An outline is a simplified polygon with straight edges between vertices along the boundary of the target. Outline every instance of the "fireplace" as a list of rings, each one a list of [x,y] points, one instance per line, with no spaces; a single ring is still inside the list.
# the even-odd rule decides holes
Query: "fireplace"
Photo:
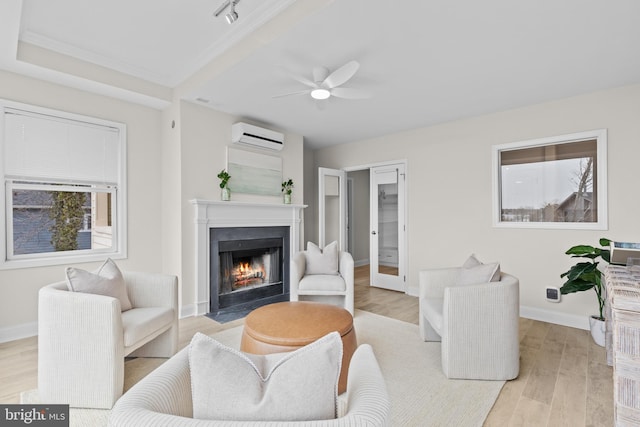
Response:
[[[258,299],[262,301],[269,298],[288,298],[289,264],[292,254],[300,250],[302,243],[301,227],[304,205],[276,203],[260,203],[237,201],[224,201],[195,199],[190,201],[194,207],[194,230],[195,268],[193,280],[186,273],[183,287],[193,283],[193,300],[184,302],[180,313],[181,317],[210,314],[213,307],[217,311],[231,310],[232,306],[220,309],[218,298],[212,297],[218,293],[218,288],[212,289],[212,277],[217,277],[210,272],[215,268],[219,275],[219,247],[213,241],[221,235],[224,242],[234,240],[233,236],[223,233],[222,229],[238,230],[239,229],[276,228],[289,230],[286,236],[274,236],[283,240],[282,259],[283,294]],[[263,236],[255,239],[275,237],[273,236]],[[212,236],[212,230],[216,230],[216,236]],[[242,237],[242,241],[249,240]],[[184,292],[189,293],[189,288]]]
[[[289,299],[289,277],[290,243],[289,227],[279,226],[267,226],[265,227],[227,227],[210,229],[210,305],[209,314],[213,317],[250,310],[265,304]]]

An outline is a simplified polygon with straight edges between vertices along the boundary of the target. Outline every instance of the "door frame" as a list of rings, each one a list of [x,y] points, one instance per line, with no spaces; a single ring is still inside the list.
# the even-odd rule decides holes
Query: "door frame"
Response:
[[[402,244],[402,248],[405,255],[402,260],[400,258],[398,262],[403,264],[405,275],[403,279],[403,290],[406,294],[408,290],[408,285],[406,276],[408,272],[409,260],[408,246],[409,226],[407,221],[408,215],[408,191],[409,181],[408,177],[409,173],[408,166],[408,161],[405,159],[400,159],[398,160],[392,160],[365,164],[354,166],[350,166],[339,168],[347,173],[363,170],[370,170],[371,168],[389,166],[397,164],[401,164],[404,165],[405,181],[404,190],[404,194],[403,194],[405,202],[404,216],[403,220],[405,225],[404,230],[404,237]],[[372,208],[369,205],[369,210]]]

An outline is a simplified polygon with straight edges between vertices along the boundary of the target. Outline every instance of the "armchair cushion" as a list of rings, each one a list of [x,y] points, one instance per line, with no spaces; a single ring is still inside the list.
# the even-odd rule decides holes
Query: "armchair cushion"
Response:
[[[319,274],[328,275],[337,275],[339,270],[338,261],[338,245],[336,241],[334,241],[325,246],[322,250],[315,244],[312,242],[307,242],[307,251],[305,251],[306,265],[305,275],[311,275]]]
[[[145,307],[143,308],[135,308],[122,313],[122,322],[124,341],[124,346],[129,347],[139,342],[145,342],[147,337],[161,330],[170,328],[174,320],[174,310],[170,307]]]
[[[300,290],[330,291],[335,291],[342,292],[346,291],[346,284],[344,279],[339,275],[323,275],[317,274],[313,275],[305,276],[300,280],[298,288]]]
[[[189,349],[189,360],[191,375],[193,407],[193,417],[197,419],[255,421],[304,421],[336,418],[338,381],[342,358],[342,342],[338,332],[333,332],[316,341],[293,352],[262,355],[243,353],[228,347],[201,333],[197,333],[192,340]]]
[[[123,312],[131,309],[132,305],[128,296],[125,281],[121,272],[113,260],[109,258],[103,264],[95,273],[80,269],[71,267],[67,267],[65,272],[69,290],[75,292],[81,292],[102,295],[117,298],[120,302],[120,308]]]

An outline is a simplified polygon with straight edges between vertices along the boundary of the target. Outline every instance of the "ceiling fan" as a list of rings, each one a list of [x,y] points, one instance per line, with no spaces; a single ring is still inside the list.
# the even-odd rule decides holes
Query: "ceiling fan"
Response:
[[[351,99],[364,99],[372,96],[366,91],[354,88],[340,87],[353,77],[359,68],[360,64],[356,61],[350,61],[334,71],[330,73],[326,67],[314,67],[313,72],[313,81],[302,76],[292,75],[294,79],[308,87],[308,89],[274,96],[276,98],[297,95],[303,95],[308,94],[316,100],[323,100],[332,97]]]

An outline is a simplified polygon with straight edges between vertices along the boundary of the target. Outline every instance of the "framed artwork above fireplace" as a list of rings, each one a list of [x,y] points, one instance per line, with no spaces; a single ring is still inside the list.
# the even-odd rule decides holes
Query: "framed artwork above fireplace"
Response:
[[[227,170],[231,177],[229,184],[231,191],[235,193],[240,193],[273,196],[280,196],[281,192],[282,172],[282,158],[278,156],[273,156],[255,152],[228,147],[227,150]]]

